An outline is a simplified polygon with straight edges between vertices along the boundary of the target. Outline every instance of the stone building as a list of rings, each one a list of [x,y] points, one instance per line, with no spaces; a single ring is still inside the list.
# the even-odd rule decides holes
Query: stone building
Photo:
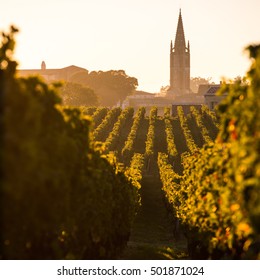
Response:
[[[190,71],[191,67],[190,62],[190,47],[189,40],[186,45],[182,16],[180,9],[178,20],[174,44],[171,40],[170,47],[170,84],[165,91],[157,94],[147,94],[128,96],[123,103],[123,107],[132,106],[136,108],[142,106],[146,107],[148,109],[152,106],[157,106],[159,111],[162,112],[164,107],[172,107],[172,113],[176,113],[177,106],[182,105],[185,111],[189,112],[189,106],[194,106],[198,108],[203,104],[207,104],[210,109],[214,109],[217,104],[225,97],[225,93],[222,97],[216,94],[221,85],[206,84],[200,85],[198,92],[194,94],[190,89]]]
[[[17,72],[19,77],[27,77],[33,75],[38,75],[42,77],[43,77],[46,82],[63,81],[70,81],[73,75],[77,74],[76,73],[88,71],[86,69],[76,66],[72,65],[64,68],[56,69],[47,69],[46,66],[46,62],[42,61],[40,69],[32,69],[18,70]]]
[[[205,91],[204,96],[205,100],[205,104],[210,108],[208,109],[214,110],[214,109],[227,95],[227,93],[222,94],[221,96],[219,95],[217,95],[217,91],[220,89],[221,85],[222,84],[217,84],[215,85],[210,85],[208,89]]]
[[[123,102],[123,106],[129,106],[138,107],[143,106],[148,109],[152,106],[157,106],[159,112],[163,112],[163,108],[166,107],[174,108],[178,105],[188,106],[195,105],[199,106],[205,103],[204,94],[193,93],[190,89],[190,46],[189,41],[186,46],[182,16],[180,9],[176,32],[174,46],[171,40],[170,47],[170,84],[165,92],[160,93],[151,95],[136,95],[127,97],[125,101]]]

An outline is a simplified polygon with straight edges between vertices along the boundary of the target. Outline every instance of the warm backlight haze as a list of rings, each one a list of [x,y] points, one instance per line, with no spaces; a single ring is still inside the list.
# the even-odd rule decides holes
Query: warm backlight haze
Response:
[[[228,0],[209,1],[203,0],[192,1],[154,0],[51,0],[37,1],[27,0],[21,1],[17,0],[1,1],[1,13],[0,30],[7,30],[12,23],[20,29],[17,42],[16,56],[22,69],[31,69],[40,68],[42,60],[46,62],[47,68],[59,68],[74,65],[88,69],[89,71],[100,70],[106,71],[123,69],[129,75],[137,78],[139,83],[138,89],[153,92],[158,92],[161,86],[169,85],[169,59],[170,41],[175,39],[179,11],[181,7],[186,40],[190,40],[191,58],[191,77],[201,76],[205,78],[212,77],[213,81],[218,82],[222,77],[231,78],[244,74],[249,66],[247,56],[243,54],[243,50],[247,45],[260,42],[259,23],[260,0]]]

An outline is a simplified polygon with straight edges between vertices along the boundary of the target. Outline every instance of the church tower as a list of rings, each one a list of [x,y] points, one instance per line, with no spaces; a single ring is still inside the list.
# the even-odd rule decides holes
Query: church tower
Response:
[[[185,40],[183,24],[182,19],[181,10],[180,10],[175,40],[174,47],[172,41],[170,45],[170,88],[169,93],[174,95],[179,96],[190,93],[190,46],[188,41],[187,47]]]

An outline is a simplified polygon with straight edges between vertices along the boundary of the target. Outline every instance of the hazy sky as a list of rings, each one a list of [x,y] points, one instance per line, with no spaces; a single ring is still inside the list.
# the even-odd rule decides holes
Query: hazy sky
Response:
[[[39,68],[43,59],[46,63],[47,68],[61,68],[71,65],[76,65],[90,70],[125,70],[128,75],[136,77],[140,83],[138,89],[153,92],[158,92],[161,86],[169,85],[169,59],[170,41],[175,39],[179,11],[181,7],[186,41],[190,40],[191,52],[191,76],[212,77],[216,83],[223,77],[230,78],[245,74],[249,65],[247,57],[243,52],[244,47],[251,43],[260,43],[260,0],[137,0],[0,0],[0,30],[7,30],[10,24],[16,25],[20,30],[17,40],[16,57],[20,63],[19,68],[26,69]]]

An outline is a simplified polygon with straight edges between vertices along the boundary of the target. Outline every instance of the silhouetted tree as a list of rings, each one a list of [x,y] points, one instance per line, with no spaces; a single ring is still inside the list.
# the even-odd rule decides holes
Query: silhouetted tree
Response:
[[[101,105],[104,106],[115,106],[118,102],[122,102],[126,97],[126,96],[131,95],[138,85],[138,82],[136,78],[127,75],[124,70],[111,70],[109,71],[95,71],[88,73],[81,72],[74,75],[71,79],[74,82],[85,85],[89,87],[94,89],[95,93],[99,96]]]
[[[99,102],[98,103],[98,98],[94,91],[90,88],[80,85],[82,84],[70,83],[71,82],[67,83],[61,88],[62,96],[63,101],[64,105],[77,106],[97,106]]]

